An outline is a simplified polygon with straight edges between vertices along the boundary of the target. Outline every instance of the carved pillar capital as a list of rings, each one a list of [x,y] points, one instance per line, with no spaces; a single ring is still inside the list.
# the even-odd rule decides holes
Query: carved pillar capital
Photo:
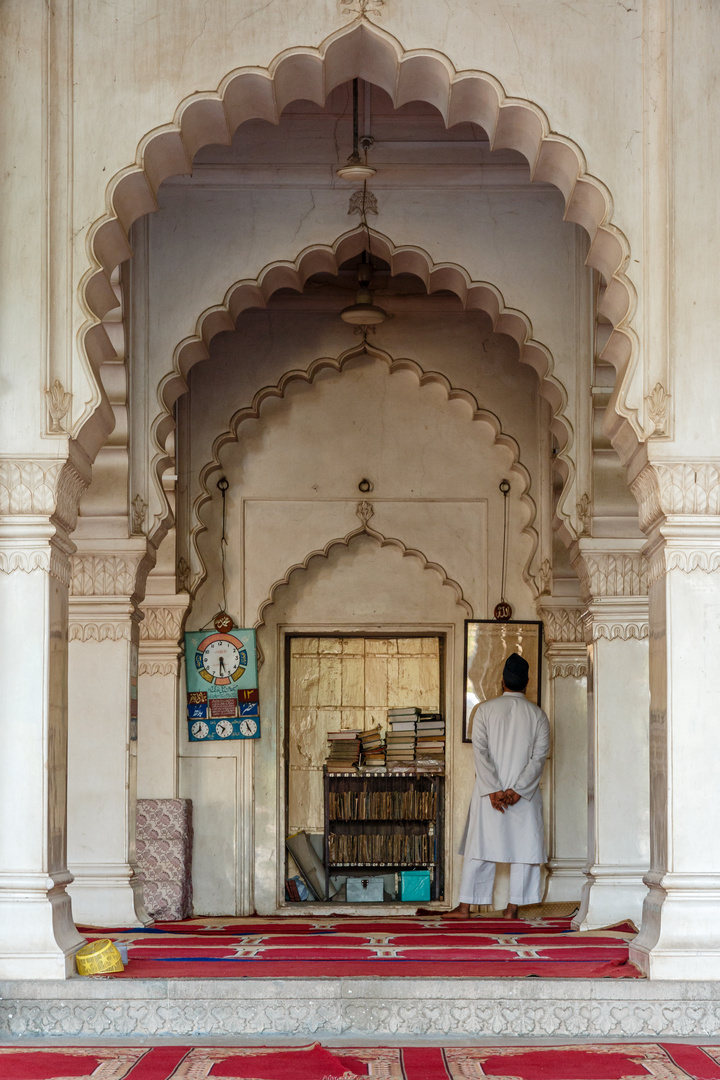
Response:
[[[627,598],[647,596],[648,582],[648,570],[647,561],[643,552],[644,540],[620,539],[616,540],[581,538],[573,544],[570,553],[572,564],[580,580],[583,597],[587,603],[600,598],[623,597]]]
[[[140,626],[139,675],[177,675],[179,670],[179,659],[182,653],[181,642],[184,622],[191,599],[187,593],[166,595],[156,595],[148,596],[142,606],[144,618]]]
[[[648,637],[649,631],[648,596],[631,597],[613,596],[597,598],[590,603],[583,615],[586,641],[590,642],[603,638],[610,640],[618,639],[623,640],[635,639],[640,640]]]
[[[689,515],[693,517],[720,517],[720,460],[707,460],[694,462],[644,461],[629,484],[638,503],[640,527],[647,533],[664,518]]]
[[[139,605],[144,593],[145,581],[154,561],[154,551],[143,537],[124,540],[92,540],[79,538],[78,547],[71,560],[69,631],[70,640],[90,641],[117,640],[137,640],[137,626],[142,618]]]
[[[76,524],[80,497],[88,484],[90,475],[89,464],[78,452],[66,459],[40,459],[0,458],[0,572],[10,573],[43,570],[68,586],[70,579],[69,557],[75,549],[69,537]]]
[[[686,462],[644,461],[630,485],[638,503],[640,524],[648,537],[645,551],[649,566],[648,584],[652,585],[670,571],[677,570],[688,573],[698,570],[710,574],[720,569],[720,461]]]
[[[547,598],[538,612],[544,624],[545,656],[548,662],[550,678],[574,677],[579,678],[587,675],[587,655],[582,618],[584,607],[581,603],[570,598]]]

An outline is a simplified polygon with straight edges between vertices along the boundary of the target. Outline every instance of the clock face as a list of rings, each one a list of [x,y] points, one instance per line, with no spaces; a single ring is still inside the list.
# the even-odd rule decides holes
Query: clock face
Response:
[[[191,725],[191,733],[195,739],[203,739],[207,737],[209,733],[209,727],[205,722],[199,721]]]
[[[215,727],[216,734],[222,738],[226,738],[233,734],[233,725],[231,721],[227,720],[220,720]]]
[[[202,654],[202,664],[205,671],[215,679],[231,677],[237,671],[241,664],[241,656],[240,651],[229,637],[219,637],[208,644]]]
[[[256,733],[258,725],[254,719],[246,718],[241,721],[239,726],[241,733],[247,737],[251,737]]]

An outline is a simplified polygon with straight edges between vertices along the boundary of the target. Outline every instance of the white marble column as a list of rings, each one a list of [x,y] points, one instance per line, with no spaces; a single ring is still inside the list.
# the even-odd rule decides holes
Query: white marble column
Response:
[[[589,602],[584,617],[588,647],[588,861],[580,911],[573,925],[578,929],[592,929],[630,918],[639,928],[646,889],[643,879],[649,865],[649,704],[647,567],[641,552],[642,541],[621,540],[610,549],[608,540],[580,539],[573,557]]]
[[[587,656],[581,617],[583,606],[567,598],[548,598],[539,613],[543,620],[549,681],[548,693],[544,704],[552,723],[553,739],[551,767],[552,773],[548,828],[549,872],[545,896],[546,901],[564,901],[579,900],[586,879],[584,873],[587,857]]]
[[[80,550],[73,558],[69,629],[68,862],[75,879],[70,889],[76,923],[98,926],[143,926],[151,921],[144,908],[141,883],[135,867],[135,826],[137,767],[138,663],[138,624],[141,617],[136,600],[136,584],[148,548],[144,536],[109,542],[107,549]]]
[[[73,954],[84,942],[74,927],[67,887],[71,880],[66,859],[67,666],[67,615],[71,544],[67,535],[74,525],[80,493],[88,481],[83,469],[58,460],[0,460],[0,652],[5,664],[0,730],[2,737],[0,771],[0,978],[65,978],[74,970]]]
[[[648,976],[661,979],[720,979],[720,801],[718,797],[718,671],[720,667],[720,471],[716,464],[670,463],[653,468],[648,465],[634,486],[641,506],[641,522],[650,535],[647,550],[650,568],[651,803],[652,857],[641,933],[631,945],[631,958]]]
[[[179,717],[184,711],[184,688],[179,681],[182,625],[190,600],[188,593],[147,595],[142,607],[144,618],[140,625],[139,661],[138,798],[178,798],[178,743]]]

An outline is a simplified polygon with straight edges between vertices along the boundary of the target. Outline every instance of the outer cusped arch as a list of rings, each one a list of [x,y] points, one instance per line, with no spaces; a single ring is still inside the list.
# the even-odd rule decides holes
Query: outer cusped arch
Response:
[[[258,117],[276,124],[284,107],[292,100],[309,99],[322,104],[332,88],[357,75],[385,89],[397,106],[414,98],[436,105],[449,125],[471,120],[488,132],[493,147],[517,149],[529,161],[533,179],[554,184],[565,197],[565,218],[584,226],[591,239],[588,262],[602,274],[606,283],[601,308],[614,327],[603,352],[623,376],[620,391],[614,398],[616,444],[626,454],[643,437],[636,411],[627,405],[626,390],[639,350],[630,322],[635,308],[635,292],[625,273],[630,248],[624,235],[612,222],[612,200],[608,189],[588,172],[583,153],[572,140],[553,132],[544,111],[530,101],[507,97],[499,81],[483,71],[457,71],[448,58],[434,50],[405,51],[393,36],[360,18],[327,38],[319,47],[285,50],[265,68],[241,68],[226,75],[216,91],[193,94],[179,105],[172,122],[149,132],[139,144],[135,163],[112,177],[107,190],[107,213],[89,229],[88,246],[91,264],[80,284],[82,306],[89,317],[80,335],[92,367],[97,368],[110,346],[101,326],[104,315],[118,304],[109,278],[115,266],[132,255],[127,234],[134,221],[157,208],[156,195],[160,184],[170,176],[191,173],[193,156],[204,144],[229,143],[239,124]],[[76,423],[74,433],[82,443],[90,438],[87,411]],[[97,409],[100,397],[89,406],[90,411]],[[618,434],[630,425],[622,440]]]

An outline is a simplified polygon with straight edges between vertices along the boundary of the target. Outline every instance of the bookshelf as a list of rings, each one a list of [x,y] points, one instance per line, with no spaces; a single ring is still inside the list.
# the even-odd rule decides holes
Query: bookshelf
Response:
[[[340,874],[351,876],[392,873],[406,869],[429,869],[431,876],[431,900],[441,900],[443,893],[444,801],[444,778],[442,774],[405,772],[381,773],[346,771],[326,766],[324,770],[324,863],[327,877]]]

